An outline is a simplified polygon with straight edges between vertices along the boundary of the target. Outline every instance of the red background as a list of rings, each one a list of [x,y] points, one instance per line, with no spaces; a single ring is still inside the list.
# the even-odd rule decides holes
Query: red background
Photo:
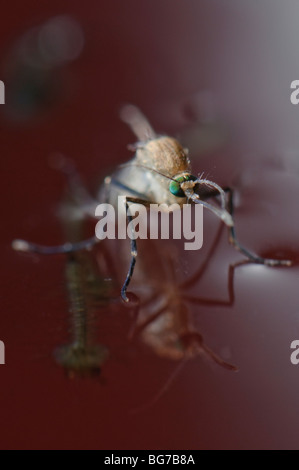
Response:
[[[229,133],[225,145],[203,155],[192,154],[194,173],[203,171],[220,184],[235,184],[241,192],[236,217],[239,236],[243,243],[262,254],[298,259],[299,241],[297,211],[299,189],[298,166],[298,109],[290,104],[290,82],[298,78],[297,53],[296,3],[264,1],[255,6],[243,1],[136,1],[52,1],[47,6],[28,0],[6,6],[1,16],[1,34],[2,80],[6,77],[5,61],[18,37],[27,30],[59,14],[69,14],[81,24],[86,39],[82,55],[62,71],[57,79],[62,91],[54,103],[23,123],[10,121],[2,105],[0,136],[2,205],[1,216],[1,291],[0,338],[6,345],[6,366],[0,366],[0,448],[5,449],[65,449],[191,449],[298,448],[297,425],[299,412],[298,391],[298,369],[290,363],[290,344],[299,334],[298,267],[274,269],[251,265],[239,268],[235,275],[236,299],[232,307],[203,306],[191,307],[205,342],[221,355],[229,350],[240,371],[235,375],[199,357],[189,362],[156,404],[133,415],[130,410],[148,403],[163,386],[175,368],[175,363],[158,357],[138,341],[131,345],[126,342],[128,323],[127,312],[120,304],[119,313],[102,323],[99,339],[110,348],[110,358],[103,368],[101,379],[69,380],[53,360],[52,351],[66,339],[68,310],[63,281],[64,257],[41,258],[17,254],[10,249],[10,242],[16,237],[52,244],[64,241],[55,211],[65,187],[64,177],[49,168],[48,157],[55,152],[64,153],[75,161],[86,182],[106,175],[115,164],[125,162],[130,155],[125,146],[135,138],[117,116],[122,103],[135,103],[144,111],[158,131],[176,134],[190,125],[190,106],[199,121],[206,117],[200,92],[207,89],[214,98],[214,115]],[[231,248],[223,235],[218,251],[210,262],[206,275],[194,289],[194,295],[208,295],[215,299],[226,297],[228,265],[243,258]],[[218,223],[206,213],[204,248],[198,254],[199,263],[203,260]],[[198,262],[195,256],[185,256],[189,272],[193,272]]]

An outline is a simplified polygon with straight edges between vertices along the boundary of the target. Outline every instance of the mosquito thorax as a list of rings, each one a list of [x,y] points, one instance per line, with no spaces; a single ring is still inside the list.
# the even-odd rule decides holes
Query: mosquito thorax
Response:
[[[189,172],[190,170],[190,163],[187,150],[183,148],[177,140],[171,137],[165,136],[160,136],[142,143],[137,151],[137,161],[146,166],[155,170],[168,177],[173,177],[171,176]]]
[[[172,194],[177,197],[182,197],[180,198],[186,197],[185,190],[188,189],[193,189],[195,185],[194,181],[195,182],[198,178],[188,173],[186,173],[174,177],[170,183],[169,185],[169,189]]]

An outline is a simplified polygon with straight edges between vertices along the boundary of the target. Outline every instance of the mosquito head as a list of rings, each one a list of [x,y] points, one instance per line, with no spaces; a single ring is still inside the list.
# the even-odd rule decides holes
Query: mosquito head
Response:
[[[227,210],[226,203],[225,193],[223,189],[218,185],[212,181],[206,179],[198,178],[194,176],[189,173],[183,173],[173,177],[169,185],[169,189],[172,194],[177,197],[181,198],[186,197],[190,201],[202,205],[211,211],[224,222],[227,226],[232,227],[234,223],[232,216]],[[221,199],[221,209],[200,198],[199,194],[196,193],[195,188],[199,185],[204,185],[215,190],[219,195]]]
[[[170,191],[174,196],[183,198],[186,197],[185,189],[193,189],[196,185],[195,181],[199,179],[198,178],[188,173],[187,173],[174,177],[170,183],[169,188]]]

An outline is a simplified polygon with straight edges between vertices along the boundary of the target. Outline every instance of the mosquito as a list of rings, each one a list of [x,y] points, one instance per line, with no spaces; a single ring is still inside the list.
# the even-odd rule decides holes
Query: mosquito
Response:
[[[156,134],[146,118],[138,108],[132,105],[126,105],[121,109],[120,117],[127,124],[138,139],[137,143],[128,147],[136,153],[128,163],[119,166],[112,175],[106,177],[95,199],[90,195],[73,166],[67,163],[62,164],[62,169],[67,175],[72,194],[83,216],[95,218],[95,210],[99,203],[110,203],[117,209],[118,196],[124,196],[124,207],[128,225],[133,219],[130,213],[130,204],[141,204],[147,208],[152,204],[159,204],[164,203],[169,206],[176,203],[182,208],[185,203],[200,204],[213,213],[227,226],[229,233],[229,242],[251,262],[271,266],[291,266],[292,262],[288,260],[270,259],[262,257],[252,252],[241,244],[237,239],[234,220],[233,190],[229,187],[221,187],[216,183],[201,176],[194,176],[191,171],[191,165],[187,150],[173,137]],[[101,240],[94,236],[76,243],[67,243],[57,246],[44,246],[22,240],[15,240],[12,245],[15,250],[43,254],[73,253],[77,251],[90,249]],[[131,256],[129,268],[121,290],[121,296],[124,302],[129,302],[127,291],[134,272],[138,252],[136,239],[132,236],[131,241]],[[209,200],[215,201],[213,205]]]

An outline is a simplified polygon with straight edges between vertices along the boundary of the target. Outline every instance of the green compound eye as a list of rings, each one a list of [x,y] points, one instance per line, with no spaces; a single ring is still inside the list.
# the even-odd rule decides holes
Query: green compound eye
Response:
[[[185,197],[185,193],[184,192],[181,188],[181,183],[188,181],[194,181],[198,179],[195,176],[191,175],[186,175],[178,177],[171,181],[170,186],[169,184],[169,189],[172,194],[177,197]]]

